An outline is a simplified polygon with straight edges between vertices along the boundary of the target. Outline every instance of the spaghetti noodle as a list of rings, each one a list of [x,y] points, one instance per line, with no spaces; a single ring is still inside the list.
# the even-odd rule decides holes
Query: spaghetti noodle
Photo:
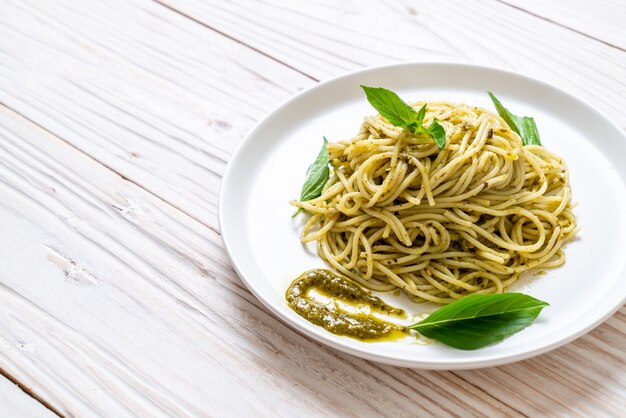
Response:
[[[536,145],[523,145],[521,138],[497,115],[484,109],[445,102],[428,103],[424,121],[426,125],[436,117],[446,132],[446,145],[442,151],[428,137],[413,135],[406,130],[392,125],[380,115],[366,117],[356,137],[327,145],[333,171],[320,197],[309,201],[291,203],[311,215],[304,225],[301,238],[303,242],[316,241],[318,254],[334,269],[372,290],[384,291],[401,288],[413,301],[446,304],[472,293],[501,293],[529,269],[556,267],[564,263],[563,244],[574,237],[577,227],[571,209],[568,173],[563,161],[544,147]],[[417,110],[425,103],[411,105]]]

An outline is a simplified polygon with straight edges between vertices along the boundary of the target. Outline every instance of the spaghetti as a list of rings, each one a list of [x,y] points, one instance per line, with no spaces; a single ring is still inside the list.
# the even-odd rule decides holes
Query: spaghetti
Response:
[[[557,267],[564,263],[563,244],[574,237],[577,227],[571,209],[568,173],[563,161],[544,147],[536,145],[523,145],[521,138],[497,115],[484,109],[445,102],[428,103],[424,121],[427,126],[436,117],[446,131],[446,147],[441,151],[427,136],[417,136],[391,124],[380,115],[366,117],[356,137],[327,145],[333,171],[320,197],[308,201],[291,202],[311,215],[304,225],[301,237],[303,242],[316,241],[318,254],[334,269],[372,290],[384,291],[401,288],[413,301],[446,304],[473,293],[502,293],[528,269]],[[425,103],[413,103],[413,108],[418,109]]]

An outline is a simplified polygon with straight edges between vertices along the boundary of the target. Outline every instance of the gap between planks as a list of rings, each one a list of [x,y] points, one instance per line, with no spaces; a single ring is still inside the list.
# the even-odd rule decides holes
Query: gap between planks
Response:
[[[152,0],[159,5],[212,31],[242,45],[243,46],[272,60],[316,82],[321,80],[296,67],[287,63],[279,58],[254,46],[239,38],[215,27],[176,8],[163,2],[163,0]],[[524,13],[528,15],[572,32],[620,51],[626,52],[626,49],[587,33],[531,11],[510,3],[504,0],[491,0]]]
[[[57,409],[44,399],[36,393],[29,387],[21,382],[17,379],[8,373],[0,366],[0,375],[2,376],[14,384],[28,396],[29,396],[46,408],[58,416],[63,418],[63,416]]]
[[[204,22],[169,5],[164,3],[160,0],[153,0],[154,2],[167,9],[204,27],[247,48],[272,60],[306,77],[315,82],[319,82],[320,80],[291,65],[259,49],[254,47],[235,37],[227,33],[209,25]]]
[[[511,4],[504,0],[493,0],[502,4],[527,14],[534,17],[563,28],[592,40],[596,41],[605,45],[616,49],[623,52],[626,52],[626,49],[614,44],[569,26],[561,23],[554,20],[531,11],[517,5]]]

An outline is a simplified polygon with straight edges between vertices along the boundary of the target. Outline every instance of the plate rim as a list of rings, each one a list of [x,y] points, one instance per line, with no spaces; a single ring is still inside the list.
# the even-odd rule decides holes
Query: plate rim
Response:
[[[253,281],[246,277],[237,258],[233,252],[233,246],[224,227],[225,198],[232,173],[233,162],[237,160],[242,150],[254,137],[256,132],[277,113],[311,91],[322,88],[327,84],[357,75],[402,67],[430,67],[445,66],[484,71],[494,71],[509,76],[519,77],[550,88],[588,108],[621,134],[622,140],[626,140],[626,134],[620,126],[603,113],[575,95],[542,79],[500,67],[453,61],[413,61],[362,68],[344,73],[337,76],[320,81],[290,96],[277,105],[257,122],[236,147],[229,160],[220,184],[217,210],[219,231],[225,249],[238,276],[250,291],[275,317],[298,333],[337,350],[366,359],[395,366],[434,370],[452,370],[473,369],[497,366],[524,360],[558,348],[586,334],[607,320],[626,303],[626,294],[613,306],[601,316],[569,335],[551,343],[519,353],[514,353],[475,359],[440,359],[433,361],[416,360],[376,354],[357,346],[346,345],[320,334],[315,333],[303,327],[295,319],[285,315],[271,303],[261,296]]]

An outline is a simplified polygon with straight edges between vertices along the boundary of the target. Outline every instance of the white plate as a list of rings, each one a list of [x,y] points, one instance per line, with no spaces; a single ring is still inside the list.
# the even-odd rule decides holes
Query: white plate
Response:
[[[369,69],[352,73],[317,85],[295,96],[268,115],[244,140],[230,162],[222,183],[219,210],[220,227],[226,248],[239,274],[248,287],[274,314],[299,331],[334,348],[368,359],[401,366],[435,369],[455,369],[494,366],[531,357],[557,347],[585,333],[606,319],[624,303],[626,292],[626,138],[620,128],[594,109],[569,94],[542,82],[507,71],[461,64],[411,63]],[[492,90],[506,106],[517,114],[534,116],[540,131],[543,145],[563,157],[570,170],[575,214],[581,230],[577,240],[566,246],[566,265],[534,280],[524,280],[515,289],[551,303],[530,327],[500,343],[472,351],[457,350],[437,343],[426,345],[392,342],[366,343],[332,334],[308,322],[289,309],[284,299],[284,293],[290,282],[305,270],[325,266],[315,253],[314,247],[306,248],[300,244],[299,234],[303,217],[292,220],[293,209],[287,201],[298,197],[306,169],[318,153],[324,134],[331,142],[356,135],[364,116],[376,113],[366,100],[359,84],[389,88],[407,100],[443,100],[493,108],[484,90]],[[424,312],[422,306],[395,299],[387,294],[384,299],[415,312]]]

